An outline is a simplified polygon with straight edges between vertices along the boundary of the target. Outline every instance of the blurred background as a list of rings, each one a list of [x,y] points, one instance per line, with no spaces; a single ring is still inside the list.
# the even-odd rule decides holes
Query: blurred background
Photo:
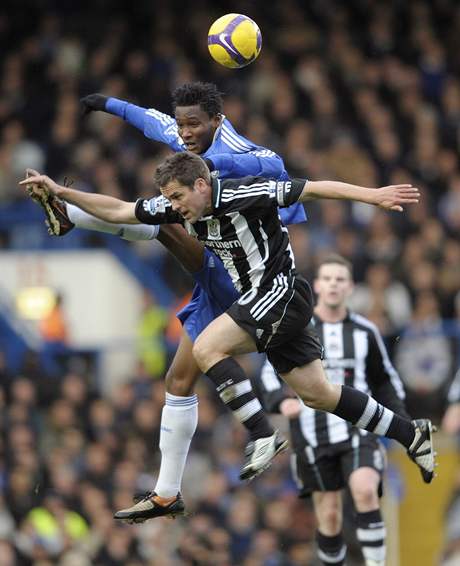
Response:
[[[117,118],[98,112],[81,121],[78,99],[96,91],[171,113],[170,91],[179,84],[194,80],[215,81],[225,95],[225,113],[239,132],[282,155],[291,176],[341,180],[370,187],[407,181],[421,187],[422,202],[400,214],[388,214],[370,207],[330,201],[307,206],[308,223],[290,228],[298,269],[310,280],[319,258],[334,250],[353,261],[356,283],[351,306],[378,324],[407,389],[409,413],[441,423],[448,404],[447,393],[460,363],[460,6],[457,1],[285,0],[267,5],[261,1],[210,2],[83,0],[3,0],[0,11],[0,565],[175,565],[314,566],[314,519],[309,500],[300,500],[289,470],[289,455],[280,456],[270,470],[248,486],[237,481],[246,435],[224,410],[204,377],[198,391],[200,420],[189,460],[183,492],[193,516],[174,522],[161,519],[137,527],[113,523],[112,510],[130,505],[132,494],[152,487],[158,465],[158,428],[164,396],[163,377],[181,333],[174,312],[187,301],[193,282],[157,242],[128,243],[111,236],[74,229],[62,239],[48,236],[40,209],[16,187],[27,166],[43,171],[58,180],[72,178],[77,188],[130,200],[152,194],[151,180],[156,164],[169,152]],[[460,565],[460,475],[457,424],[439,434],[440,476],[429,488],[421,484],[417,468],[392,444],[384,504],[389,533],[390,566]],[[260,25],[264,45],[257,61],[243,70],[230,71],[213,62],[207,52],[207,29],[216,18],[228,12],[246,13]],[[262,363],[257,355],[242,360],[253,377]],[[349,564],[362,564],[359,551],[351,544]]]

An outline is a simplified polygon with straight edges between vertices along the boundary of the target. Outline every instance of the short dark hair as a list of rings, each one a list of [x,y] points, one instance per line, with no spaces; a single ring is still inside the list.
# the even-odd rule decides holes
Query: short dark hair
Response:
[[[181,184],[192,188],[196,179],[201,178],[210,183],[210,172],[204,160],[197,155],[190,152],[178,152],[168,158],[158,166],[155,173],[154,180],[160,188],[164,187],[173,180],[177,180]]]
[[[223,103],[222,94],[214,83],[204,82],[194,82],[190,83],[186,83],[178,87],[173,91],[172,95],[173,111],[179,106],[193,106],[197,105],[211,117],[222,114],[223,110]]]
[[[316,278],[319,274],[319,271],[322,266],[332,264],[336,264],[344,266],[349,272],[351,279],[353,279],[353,267],[351,262],[342,256],[338,254],[329,254],[320,260],[317,265],[316,272]]]

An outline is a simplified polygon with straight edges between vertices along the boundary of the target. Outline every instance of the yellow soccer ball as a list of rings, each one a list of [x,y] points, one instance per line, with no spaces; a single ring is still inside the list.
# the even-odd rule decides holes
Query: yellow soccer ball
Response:
[[[256,59],[260,52],[262,44],[262,36],[258,25],[251,19],[245,15],[232,13],[223,16],[216,20],[211,26],[208,33],[208,48],[212,58],[220,64],[228,68],[241,68],[249,64]]]

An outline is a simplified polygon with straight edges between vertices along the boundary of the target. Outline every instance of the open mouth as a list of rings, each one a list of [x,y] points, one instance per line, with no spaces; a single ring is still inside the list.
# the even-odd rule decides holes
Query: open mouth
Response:
[[[196,150],[197,146],[197,144],[193,142],[188,142],[184,145],[186,145],[187,150],[192,151]]]

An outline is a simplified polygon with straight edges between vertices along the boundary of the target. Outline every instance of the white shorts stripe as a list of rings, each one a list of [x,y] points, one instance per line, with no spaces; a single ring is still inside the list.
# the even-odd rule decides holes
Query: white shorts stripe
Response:
[[[274,305],[282,299],[288,290],[287,286],[280,291],[282,292],[277,294],[277,295],[271,303],[267,305],[265,309],[261,312],[259,312],[258,316],[253,318],[257,319],[255,320],[260,320],[270,309],[274,307]],[[284,317],[285,312],[286,308],[285,308],[282,316],[281,319]]]
[[[278,301],[280,297],[277,300],[276,297],[282,293],[283,295],[287,289],[286,279],[281,280],[279,275],[275,280],[271,290],[269,291],[256,303],[253,306],[250,310],[251,315],[257,320],[261,318],[260,314],[268,305],[268,309],[273,304]]]
[[[280,276],[277,276],[273,283],[271,290],[266,293],[263,297],[258,300],[258,302],[253,305],[250,310],[250,313],[254,316],[260,307],[264,305],[261,304],[267,302],[267,297],[269,298],[272,294],[279,287],[278,278]]]

